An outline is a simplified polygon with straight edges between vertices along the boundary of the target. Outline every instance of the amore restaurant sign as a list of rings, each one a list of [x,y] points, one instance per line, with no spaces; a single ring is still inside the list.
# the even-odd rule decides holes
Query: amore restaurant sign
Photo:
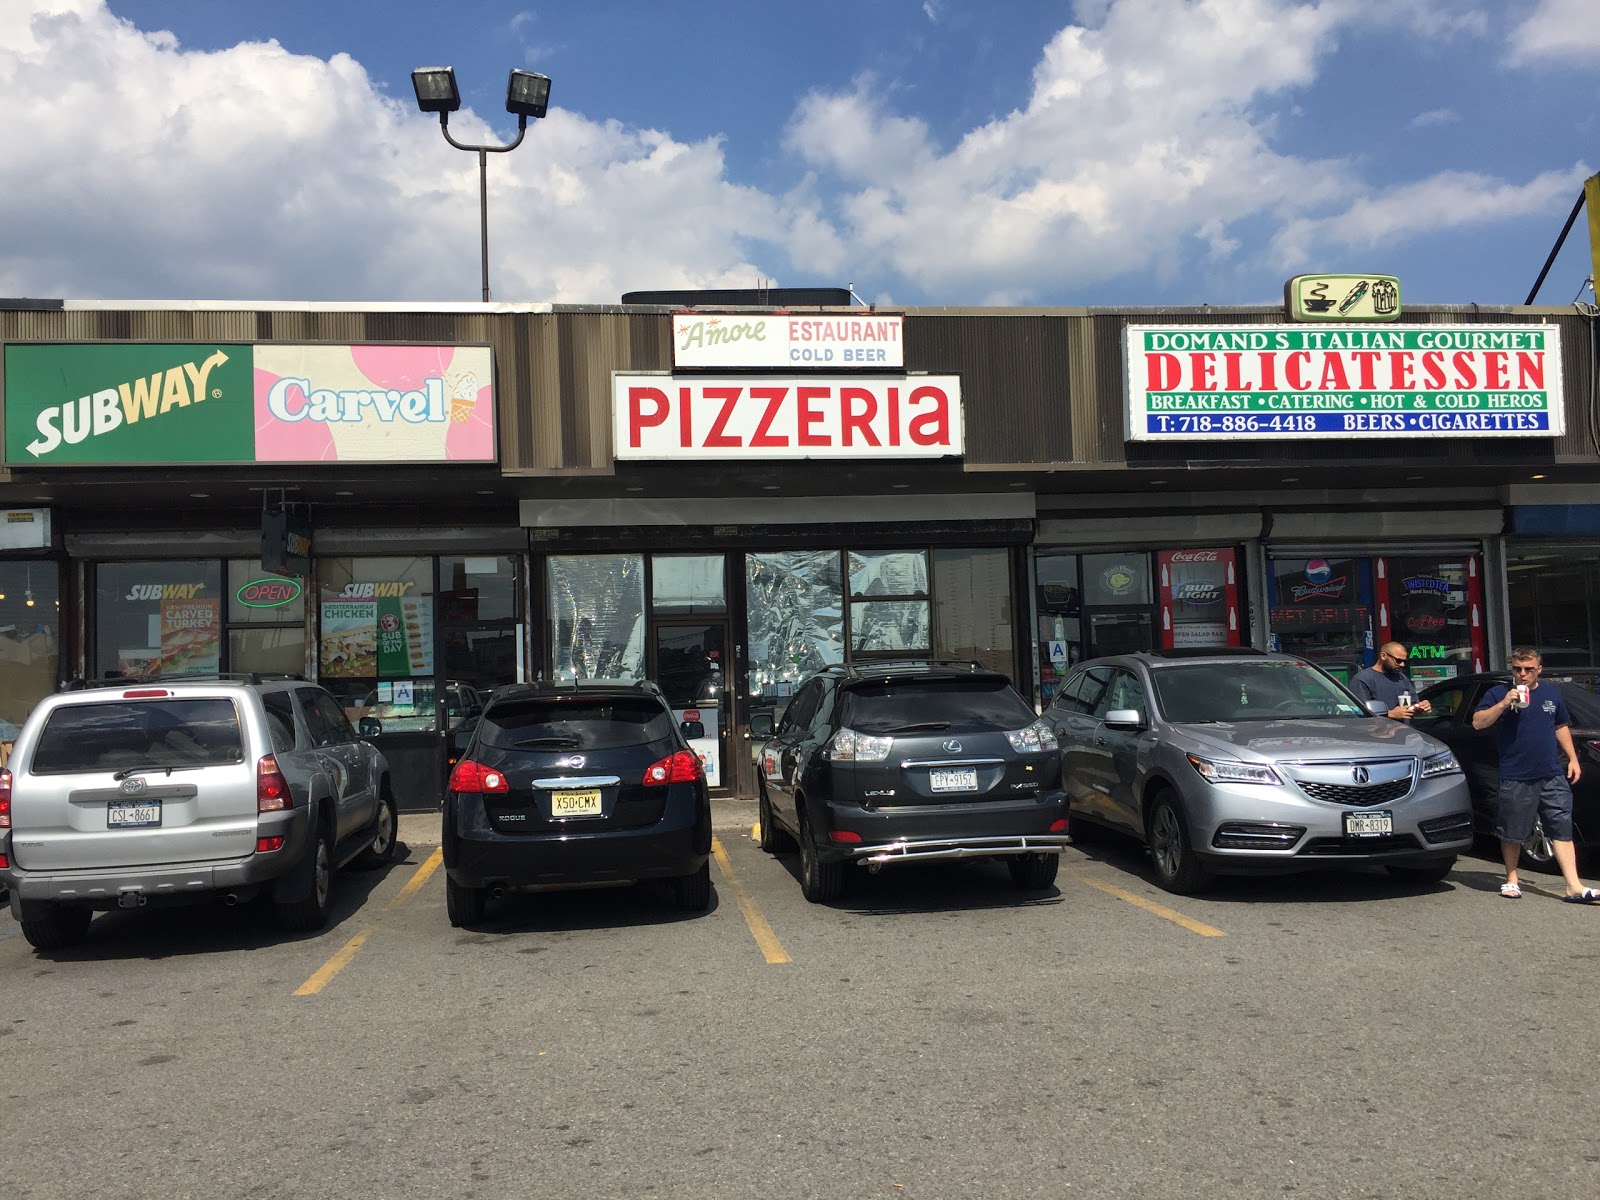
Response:
[[[372,345],[71,343],[5,346],[5,462],[25,466],[88,464],[399,462],[494,462],[496,457],[492,352],[486,347]]]
[[[899,368],[903,366],[903,317],[872,314],[811,314],[803,315],[721,314],[694,312],[673,315],[674,365],[679,368],[707,367],[788,369],[793,368]]]
[[[1125,331],[1129,441],[1161,441],[1227,438],[1277,439],[1311,437],[1548,437],[1563,434],[1562,369],[1558,329],[1552,325],[1340,326],[1129,326]]]

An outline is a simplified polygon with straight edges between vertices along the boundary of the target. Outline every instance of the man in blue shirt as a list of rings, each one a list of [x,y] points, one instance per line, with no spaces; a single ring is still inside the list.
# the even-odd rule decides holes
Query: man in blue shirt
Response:
[[[1388,717],[1398,720],[1410,720],[1414,713],[1431,713],[1431,703],[1426,701],[1416,702],[1417,688],[1405,671],[1409,658],[1406,646],[1392,640],[1381,647],[1377,665],[1362,670],[1351,681],[1351,690],[1358,699],[1365,701],[1376,699],[1385,703]]]
[[[1507,879],[1499,891],[1507,898],[1521,898],[1518,869],[1522,844],[1532,835],[1536,815],[1550,841],[1565,884],[1566,902],[1600,905],[1600,892],[1584,886],[1577,873],[1573,837],[1571,784],[1579,781],[1581,770],[1570,732],[1570,714],[1556,687],[1540,687],[1541,657],[1537,650],[1519,646],[1511,654],[1512,683],[1494,686],[1486,693],[1472,719],[1474,729],[1494,729],[1499,757],[1501,777],[1496,834],[1500,840]],[[1527,688],[1525,702],[1518,685]]]

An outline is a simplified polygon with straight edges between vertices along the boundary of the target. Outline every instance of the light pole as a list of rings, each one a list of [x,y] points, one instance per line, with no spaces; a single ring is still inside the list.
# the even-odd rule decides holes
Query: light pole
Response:
[[[509,72],[505,108],[519,119],[516,139],[505,145],[469,145],[456,140],[448,129],[448,115],[460,108],[460,95],[452,67],[424,67],[411,72],[419,109],[424,113],[435,112],[439,114],[441,130],[447,142],[458,149],[477,152],[479,158],[482,279],[482,300],[487,303],[489,298],[486,169],[487,153],[511,151],[522,143],[529,117],[540,118],[546,115],[551,82],[545,75],[514,69]]]

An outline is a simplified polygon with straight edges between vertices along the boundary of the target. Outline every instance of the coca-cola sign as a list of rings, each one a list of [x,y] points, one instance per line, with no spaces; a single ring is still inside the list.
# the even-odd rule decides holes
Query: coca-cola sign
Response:
[[[1201,549],[1199,550],[1180,550],[1172,551],[1170,555],[1170,563],[1188,563],[1217,562],[1221,561],[1222,550],[1216,549]]]

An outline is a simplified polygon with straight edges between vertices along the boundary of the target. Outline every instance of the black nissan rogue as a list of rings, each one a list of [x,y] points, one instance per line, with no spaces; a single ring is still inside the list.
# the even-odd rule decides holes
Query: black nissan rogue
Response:
[[[711,813],[703,765],[685,740],[704,734],[698,722],[678,723],[653,682],[568,682],[512,685],[495,691],[451,774],[444,802],[442,836],[448,918],[453,926],[479,922],[492,895],[522,887],[653,879],[670,880],[679,908],[702,911],[710,905]]]
[[[800,686],[774,731],[769,713],[752,716],[751,735],[766,740],[758,756],[760,845],[772,853],[792,838],[800,844],[802,893],[812,902],[827,902],[841,895],[851,863],[874,871],[891,864],[961,858],[1005,858],[1017,887],[1047,889],[1056,878],[1061,848],[1069,843],[1056,737],[1003,675],[968,662],[918,660],[829,667]]]

